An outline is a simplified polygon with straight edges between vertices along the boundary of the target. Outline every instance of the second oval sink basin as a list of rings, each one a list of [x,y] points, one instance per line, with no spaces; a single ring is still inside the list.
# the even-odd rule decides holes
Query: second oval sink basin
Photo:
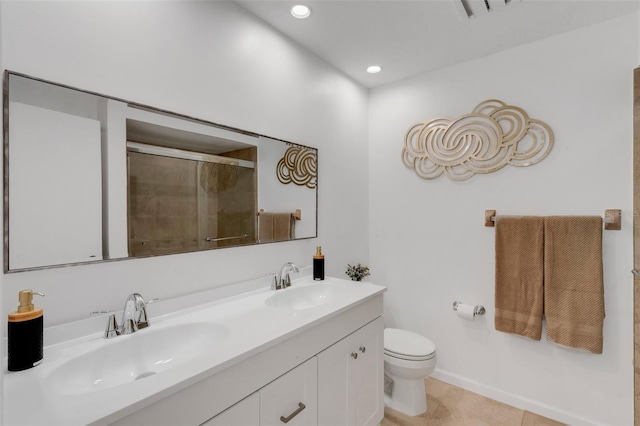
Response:
[[[79,394],[101,390],[143,379],[187,362],[215,348],[216,344],[227,338],[230,332],[224,325],[203,322],[182,324],[158,329],[149,328],[129,335],[119,336],[109,340],[99,348],[81,354],[67,361],[55,369],[48,378],[49,385],[56,391],[62,394]]]
[[[314,284],[302,287],[291,287],[283,290],[279,290],[272,296],[264,301],[269,306],[277,308],[287,308],[297,310],[301,310],[311,308],[333,302],[337,301],[346,290],[342,287],[325,283],[320,284]]]

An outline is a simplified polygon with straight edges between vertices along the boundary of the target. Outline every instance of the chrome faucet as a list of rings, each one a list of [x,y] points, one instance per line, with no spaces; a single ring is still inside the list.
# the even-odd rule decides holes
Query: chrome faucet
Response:
[[[119,327],[116,321],[114,312],[110,315],[104,337],[107,338],[111,338],[123,334],[130,334],[147,327],[150,325],[146,310],[146,304],[144,298],[138,293],[132,293],[127,298],[125,304],[121,321]]]
[[[271,289],[277,290],[286,288],[291,286],[290,272],[292,271],[297,273],[299,270],[297,266],[292,262],[286,262],[282,267],[279,274],[274,277],[274,281]]]

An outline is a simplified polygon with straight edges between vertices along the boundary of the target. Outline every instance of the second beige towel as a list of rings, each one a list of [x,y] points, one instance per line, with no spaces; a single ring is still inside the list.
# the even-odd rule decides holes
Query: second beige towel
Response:
[[[603,349],[603,321],[605,316],[604,302],[602,250],[602,218],[597,216],[572,217],[568,216],[545,217],[545,314],[547,326],[547,339],[558,344],[586,350],[596,354],[601,354]]]
[[[496,225],[495,241],[496,259],[495,304],[495,330],[522,335],[537,340],[541,339],[543,307],[543,277],[544,219],[540,217],[511,218],[507,217],[500,219]]]

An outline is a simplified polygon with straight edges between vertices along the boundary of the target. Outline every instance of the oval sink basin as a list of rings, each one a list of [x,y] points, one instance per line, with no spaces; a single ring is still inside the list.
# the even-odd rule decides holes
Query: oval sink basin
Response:
[[[50,386],[56,391],[62,394],[79,394],[97,391],[144,379],[190,361],[205,352],[214,349],[217,344],[228,337],[230,331],[224,326],[211,323],[188,323],[153,330],[153,325],[148,328],[129,335],[118,336],[108,340],[99,348],[81,354],[67,361],[55,369],[47,379]]]
[[[324,283],[322,284],[314,284],[302,287],[292,287],[285,289],[276,291],[274,295],[265,300],[266,305],[277,308],[285,308],[297,310],[307,309],[334,302],[338,300],[345,293],[345,289],[339,286]]]

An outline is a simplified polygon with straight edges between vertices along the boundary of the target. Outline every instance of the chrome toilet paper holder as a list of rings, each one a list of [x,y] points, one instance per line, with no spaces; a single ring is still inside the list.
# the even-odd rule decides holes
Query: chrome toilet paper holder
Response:
[[[484,315],[486,312],[485,307],[481,305],[475,305],[474,310],[474,316],[479,315]],[[454,301],[453,304],[453,310],[457,312],[458,307],[461,303],[460,301]]]

